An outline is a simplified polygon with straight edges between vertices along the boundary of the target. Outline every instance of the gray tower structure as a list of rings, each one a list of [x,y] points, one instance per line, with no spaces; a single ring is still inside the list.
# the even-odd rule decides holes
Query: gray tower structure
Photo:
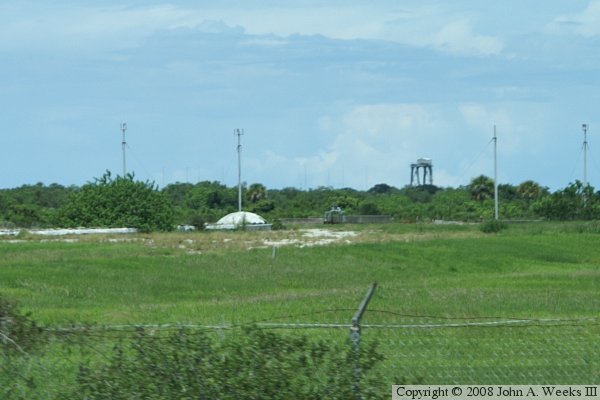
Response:
[[[424,185],[426,184],[433,185],[432,164],[432,159],[426,158],[419,158],[416,163],[411,163],[411,178],[410,185],[415,187],[415,180],[417,185]],[[421,170],[422,172],[422,182],[421,179]]]

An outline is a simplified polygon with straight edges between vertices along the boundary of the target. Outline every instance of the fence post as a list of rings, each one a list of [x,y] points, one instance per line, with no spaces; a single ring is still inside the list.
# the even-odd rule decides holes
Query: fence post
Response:
[[[360,322],[363,315],[366,310],[367,306],[377,287],[377,283],[375,281],[372,285],[364,299],[360,305],[352,320],[352,324],[350,337],[354,345],[354,369],[353,373],[354,375],[353,390],[355,393],[355,398],[358,400],[362,399],[359,386],[361,372],[360,363],[360,343],[361,339],[360,328]]]
[[[8,342],[8,330],[6,320],[4,317],[0,317],[0,336],[2,339],[2,343],[5,347],[6,346]]]

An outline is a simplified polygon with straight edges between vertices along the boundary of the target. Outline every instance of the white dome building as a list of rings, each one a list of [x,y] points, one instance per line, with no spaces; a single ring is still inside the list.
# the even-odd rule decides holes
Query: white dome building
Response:
[[[205,228],[208,230],[232,230],[236,229],[259,230],[271,230],[272,224],[267,224],[266,220],[257,214],[243,211],[238,211],[227,215],[218,220],[215,224],[207,224]]]

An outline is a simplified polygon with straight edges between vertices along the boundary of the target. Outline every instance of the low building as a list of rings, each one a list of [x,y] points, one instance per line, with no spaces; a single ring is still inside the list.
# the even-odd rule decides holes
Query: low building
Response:
[[[266,220],[257,214],[243,211],[240,211],[231,213],[223,217],[213,224],[207,224],[204,229],[211,230],[234,230],[238,229],[243,230],[271,230],[272,224],[268,224]]]

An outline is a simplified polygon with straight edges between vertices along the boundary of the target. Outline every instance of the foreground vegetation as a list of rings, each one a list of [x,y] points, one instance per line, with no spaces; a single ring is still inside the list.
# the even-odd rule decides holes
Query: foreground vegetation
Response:
[[[125,352],[142,364],[123,364],[111,349],[123,336],[94,328],[104,326],[150,324],[150,337],[162,331],[154,325],[186,324],[198,327],[221,326],[239,344],[238,327],[271,326],[289,340],[304,336],[311,343],[322,341],[335,349],[350,349],[348,324],[372,282],[380,284],[364,318],[363,341],[367,347],[377,341],[384,360],[373,367],[373,372],[381,375],[381,392],[387,396],[390,384],[404,381],[432,383],[598,383],[600,330],[596,321],[600,304],[600,254],[596,248],[600,233],[600,224],[593,222],[514,224],[496,234],[484,234],[477,225],[390,224],[378,226],[337,226],[334,230],[351,229],[356,233],[335,245],[299,247],[264,244],[302,236],[302,231],[165,234],[159,233],[123,237],[77,238],[42,242],[32,235],[14,243],[0,240],[0,294],[19,301],[22,308],[50,333],[53,329],[85,326],[92,338],[97,337],[92,354],[75,352],[71,340],[62,348],[60,336],[49,341],[53,356],[40,360],[60,372],[55,393],[107,378],[101,376],[105,358],[118,362],[105,370],[113,372],[116,364],[143,369],[144,354],[135,359],[135,347],[125,347]],[[341,324],[345,327],[294,330],[280,324]],[[201,328],[215,338],[214,351],[221,353],[221,340],[212,328]],[[90,361],[99,375],[77,373],[79,365],[87,366]],[[338,360],[344,373],[352,374],[352,363]],[[150,358],[162,353],[159,348],[146,355]],[[72,359],[68,365],[57,363],[57,359]],[[46,371],[45,380],[58,379]],[[391,328],[368,328],[383,325]]]

